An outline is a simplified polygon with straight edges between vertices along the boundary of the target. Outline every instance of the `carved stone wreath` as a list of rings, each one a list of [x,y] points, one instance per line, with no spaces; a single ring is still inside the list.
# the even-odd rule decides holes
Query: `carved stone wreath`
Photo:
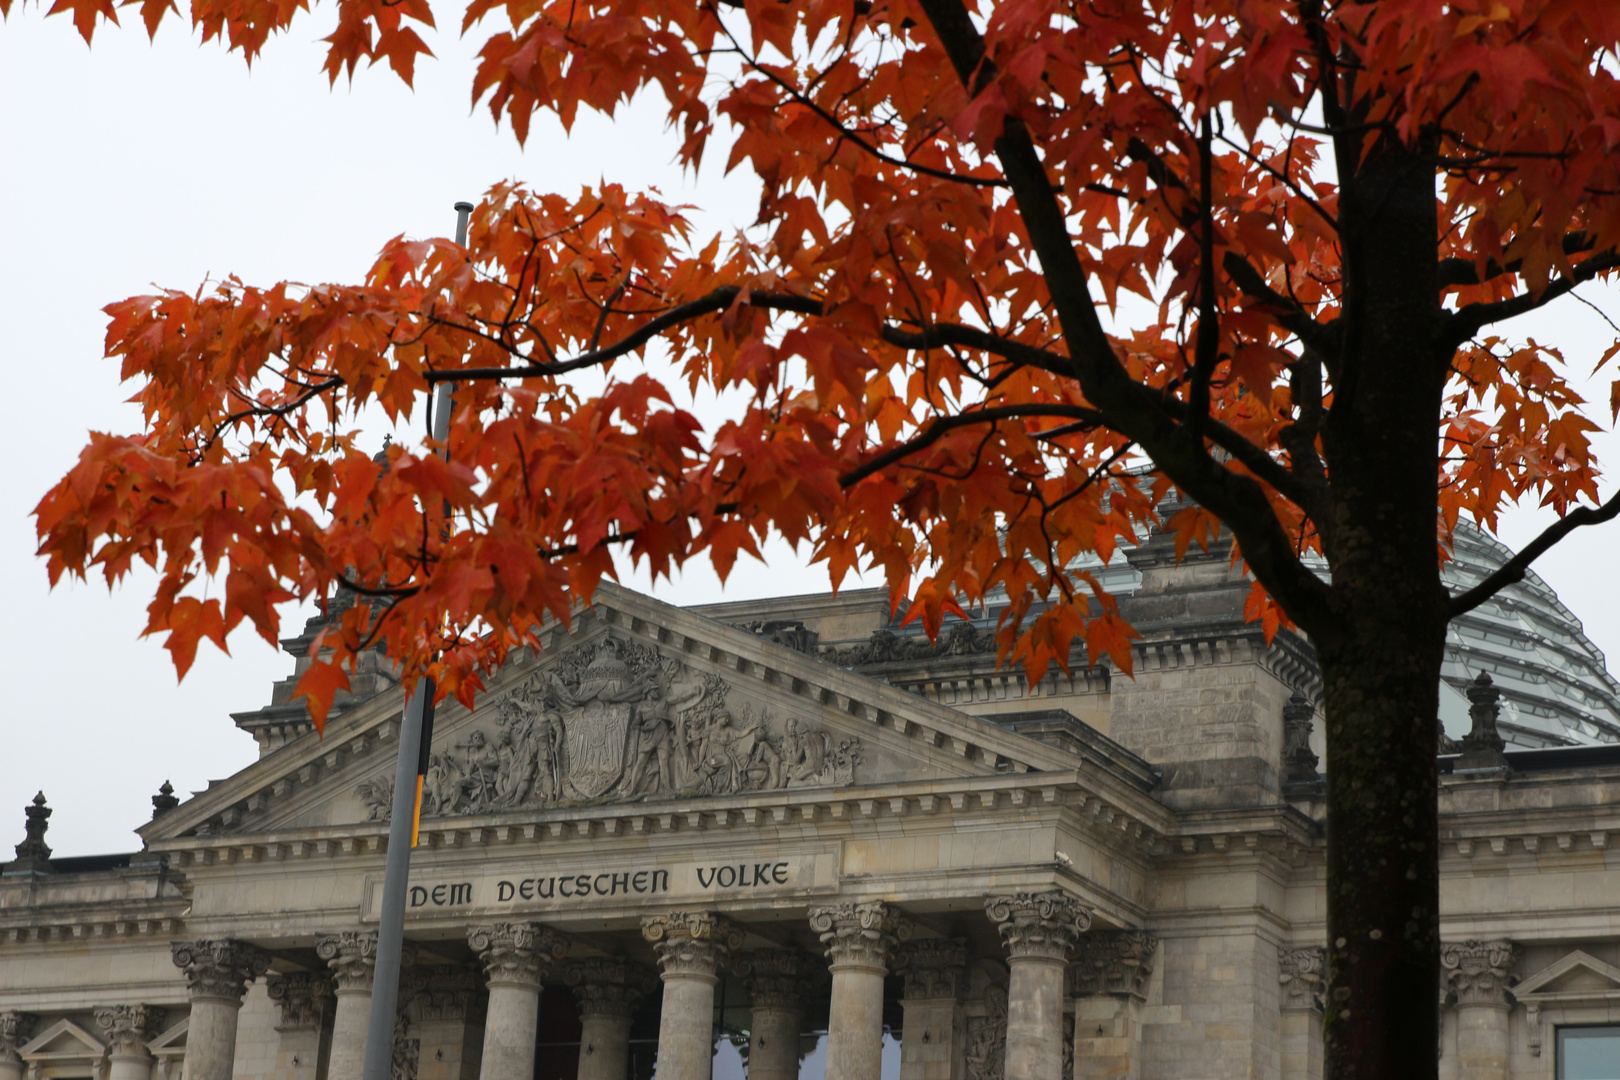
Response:
[[[425,816],[471,815],[542,806],[853,784],[864,753],[859,738],[842,736],[792,717],[776,719],[767,708],[729,706],[730,684],[718,675],[693,672],[683,661],[662,656],[656,648],[610,635],[563,650],[556,663],[491,702],[494,727],[480,726],[431,756],[422,794]],[[361,782],[355,790],[372,820],[385,820],[391,812],[392,783],[384,777]]]

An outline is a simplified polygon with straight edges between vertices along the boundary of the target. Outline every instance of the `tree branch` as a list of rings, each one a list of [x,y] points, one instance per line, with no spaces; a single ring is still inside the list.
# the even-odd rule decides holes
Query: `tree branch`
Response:
[[[1441,344],[1448,354],[1473,336],[1484,326],[1514,318],[1538,309],[1570,292],[1576,287],[1606,272],[1620,267],[1620,253],[1606,252],[1587,258],[1574,268],[1573,274],[1550,283],[1540,294],[1525,293],[1497,302],[1468,304],[1450,316],[1441,334]]]
[[[1103,418],[1096,410],[1080,406],[1049,404],[992,407],[934,419],[920,434],[839,476],[840,486],[846,488],[932,444],[951,431],[981,423],[994,423],[1006,419],[1021,419],[1027,417],[1062,417],[1095,427],[1104,426]]]
[[[1258,270],[1245,257],[1229,249],[1223,256],[1222,265],[1229,279],[1246,295],[1276,310],[1275,321],[1306,344],[1327,356],[1337,356],[1339,324],[1337,319],[1324,324],[1317,321],[1295,301],[1271,288]]]
[[[1452,598],[1448,612],[1448,619],[1453,619],[1484,603],[1504,587],[1522,580],[1532,562],[1576,529],[1584,526],[1600,524],[1620,517],[1620,492],[1598,507],[1579,507],[1546,529],[1536,539],[1476,586]]]

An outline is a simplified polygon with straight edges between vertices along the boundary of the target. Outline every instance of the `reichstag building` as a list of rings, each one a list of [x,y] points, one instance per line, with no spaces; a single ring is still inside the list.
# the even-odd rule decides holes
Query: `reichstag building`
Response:
[[[392,1051],[396,1080],[835,1080],[1304,1080],[1322,1075],[1323,807],[1318,670],[1308,642],[1284,632],[1271,643],[1241,616],[1248,587],[1220,549],[1176,563],[1170,543],[1157,536],[1100,571],[1138,631],[1134,679],[1082,665],[1034,684],[995,665],[994,615],[949,626],[936,644],[892,622],[881,590],[678,608],[608,584],[572,627],[492,680],[476,711],[440,708],[409,891],[407,953]],[[385,661],[370,656],[321,740],[284,680],[266,707],[233,715],[261,752],[251,766],[183,799],[164,786],[131,854],[74,857],[51,852],[45,796],[0,825],[21,840],[0,877],[0,1080],[358,1080],[363,1063],[401,698]],[[1486,1080],[1614,1080],[1620,1076],[1620,689],[1571,612],[1533,575],[1453,625],[1436,734],[1443,850],[1442,1076]],[[1469,533],[1446,572],[1463,587],[1501,563],[1505,548]],[[319,619],[285,647],[300,666]]]

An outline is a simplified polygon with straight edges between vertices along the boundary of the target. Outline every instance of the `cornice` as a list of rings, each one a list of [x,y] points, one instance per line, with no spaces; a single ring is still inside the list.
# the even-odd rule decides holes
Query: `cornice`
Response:
[[[424,821],[420,849],[484,848],[512,843],[703,833],[754,832],[826,823],[856,825],[904,819],[946,821],[963,814],[979,818],[1067,808],[1081,818],[1100,822],[1122,842],[1145,852],[1166,849],[1168,834],[1176,828],[1175,815],[1141,793],[1105,791],[1083,770],[895,782],[851,787],[763,792],[649,803],[609,803]],[[374,856],[387,851],[387,822],[360,823],[252,834],[171,837],[156,845],[176,867],[196,869],[213,865]]]

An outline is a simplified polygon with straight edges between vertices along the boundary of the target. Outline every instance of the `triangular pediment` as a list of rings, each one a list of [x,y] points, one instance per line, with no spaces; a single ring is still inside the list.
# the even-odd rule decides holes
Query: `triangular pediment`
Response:
[[[165,1050],[183,1050],[187,1043],[187,1035],[189,1028],[189,1017],[182,1019],[168,1028],[147,1044],[149,1049],[155,1054]]]
[[[1521,981],[1514,989],[1514,997],[1526,1002],[1555,997],[1562,1000],[1575,998],[1620,999],[1620,969],[1579,950],[1575,950],[1543,969]]]
[[[489,682],[473,713],[454,703],[440,705],[424,799],[425,819],[519,813],[613,803],[645,803],[776,790],[826,789],[1015,772],[1068,771],[1084,765],[1079,756],[828,663],[765,638],[607,583],[569,629],[549,627],[543,653],[518,658]],[[149,843],[182,835],[271,832],[365,823],[388,817],[403,696],[397,689],[350,710],[330,725],[324,740],[305,735],[140,830]]]
[[[98,1057],[105,1052],[105,1044],[70,1020],[62,1019],[46,1027],[17,1051],[23,1055],[76,1055]]]

